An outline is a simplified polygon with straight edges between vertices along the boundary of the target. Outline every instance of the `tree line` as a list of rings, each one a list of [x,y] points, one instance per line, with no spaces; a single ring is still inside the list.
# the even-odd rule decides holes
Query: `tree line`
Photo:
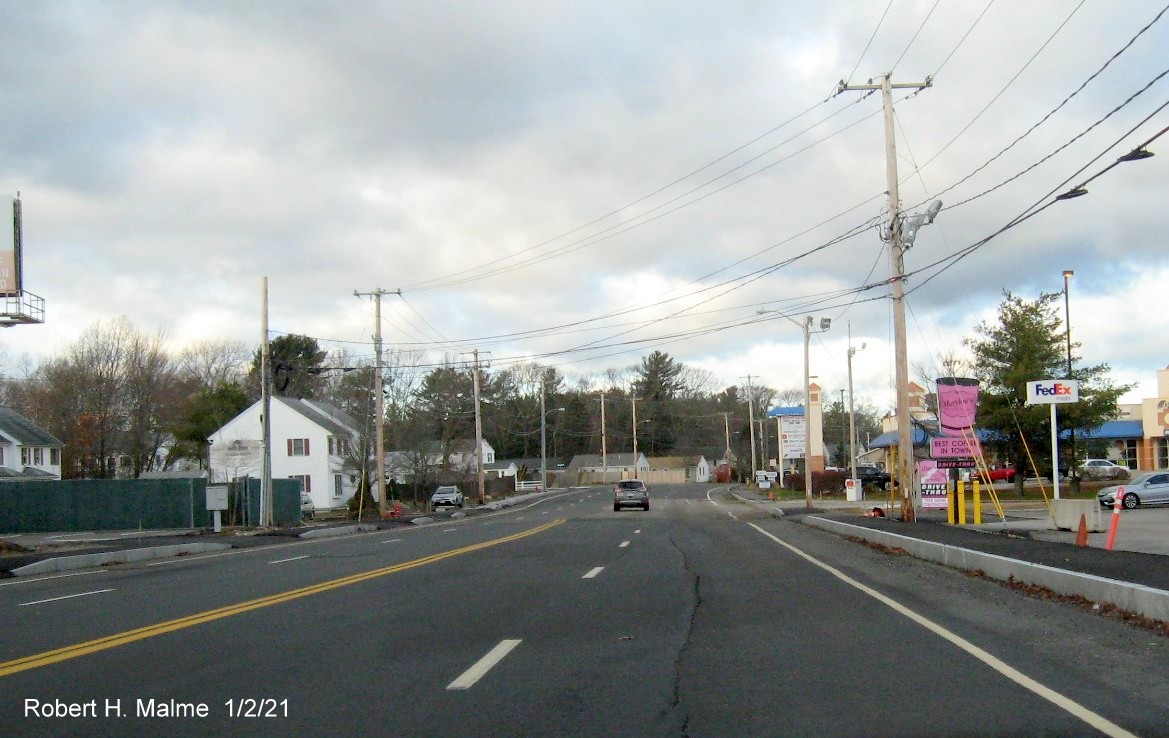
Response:
[[[144,334],[126,318],[92,323],[65,351],[0,382],[0,400],[63,440],[62,475],[66,478],[136,477],[149,471],[206,466],[209,436],[260,397],[260,350],[239,342],[211,340],[171,352],[162,333]],[[751,455],[747,387],[722,384],[712,372],[683,364],[663,351],[653,351],[635,364],[588,375],[565,376],[558,368],[533,362],[478,367],[483,434],[501,459],[540,457],[541,393],[549,458],[566,464],[576,454],[601,452],[603,401],[605,446],[608,453],[630,452],[636,432],[638,450],[649,456],[702,455],[713,462],[730,450],[744,474]],[[1028,452],[1043,457],[1047,410],[1023,405],[1026,381],[1066,375],[1065,339],[1054,292],[1029,301],[1005,292],[997,322],[980,324],[965,342],[976,360],[943,359],[945,374],[964,373],[982,380],[979,427],[995,432],[987,447],[1002,459],[1021,466]],[[386,450],[416,452],[431,446],[474,437],[474,367],[454,356],[433,364],[421,353],[390,350],[382,361]],[[351,459],[356,471],[368,472],[374,453],[377,376],[371,359],[353,359],[345,349],[326,351],[308,336],[282,335],[271,341],[270,377],[275,394],[326,401],[346,412],[363,427]],[[1060,410],[1064,427],[1091,428],[1116,415],[1116,401],[1129,387],[1110,384],[1107,365],[1077,366],[1072,376],[1082,382],[1080,405]],[[848,466],[847,397],[827,389],[824,407],[824,435],[831,466]],[[782,390],[754,384],[750,390],[757,423],[767,407],[802,404],[803,392],[798,386]],[[857,421],[861,445],[880,433],[881,410],[859,399]],[[766,430],[771,440],[767,456],[777,456],[773,421],[756,426],[757,444]]]

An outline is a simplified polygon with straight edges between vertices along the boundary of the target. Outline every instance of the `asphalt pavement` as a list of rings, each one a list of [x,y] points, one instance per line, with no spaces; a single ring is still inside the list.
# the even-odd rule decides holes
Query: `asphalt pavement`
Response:
[[[766,507],[772,514],[969,571],[980,571],[996,578],[1036,584],[1061,593],[1110,603],[1153,619],[1169,621],[1169,508],[1124,511],[1120,516],[1114,550],[1106,550],[1107,532],[1089,533],[1086,547],[1077,545],[1077,530],[1056,530],[1042,500],[1006,500],[1001,518],[991,506],[984,506],[982,525],[955,526],[947,524],[945,511],[919,511],[916,522],[902,522],[886,499],[851,502],[835,498],[814,497],[810,508],[805,500],[777,501],[746,487],[734,487],[731,494],[746,503]],[[231,530],[218,534],[203,530],[136,531],[0,535],[0,576],[26,576],[140,560],[290,542],[301,538],[356,533],[361,529],[352,522],[343,521],[259,532]],[[363,527],[409,525],[498,509],[498,503],[491,508],[445,511],[368,524]],[[510,504],[531,500],[533,494],[511,499]],[[885,516],[871,516],[872,508],[881,508]]]

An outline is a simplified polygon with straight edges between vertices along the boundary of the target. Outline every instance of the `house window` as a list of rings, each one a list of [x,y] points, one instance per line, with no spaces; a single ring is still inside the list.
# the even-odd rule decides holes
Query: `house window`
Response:
[[[32,449],[33,453],[33,464],[39,466],[44,466],[44,448],[37,447]]]
[[[21,466],[27,466],[31,464],[30,457],[30,449],[26,447],[21,447]]]
[[[302,485],[302,491],[309,493],[311,493],[311,475],[292,475],[288,478],[299,480]]]
[[[0,467],[4,466],[6,462],[5,461],[5,451],[4,447],[0,447]]]
[[[54,448],[50,450],[50,464],[54,466],[61,466],[61,449]],[[0,449],[0,465],[3,465],[3,449]]]
[[[310,455],[310,448],[309,439],[305,438],[299,438],[295,439],[287,439],[288,456],[306,456]]]
[[[327,436],[328,452],[329,455],[339,455],[338,445],[335,438],[332,436]]]
[[[1158,469],[1169,469],[1169,437],[1156,439],[1155,450],[1155,467]]]
[[[333,494],[334,498],[338,498],[342,497],[343,487],[343,479],[342,475],[334,475],[334,487]]]

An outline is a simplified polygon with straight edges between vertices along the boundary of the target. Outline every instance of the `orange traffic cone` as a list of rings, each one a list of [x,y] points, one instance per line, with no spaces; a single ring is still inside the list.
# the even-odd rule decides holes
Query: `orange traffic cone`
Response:
[[[1086,517],[1082,513],[1080,520],[1076,541],[1076,545],[1080,547],[1086,547],[1088,544],[1088,532],[1086,522]]]

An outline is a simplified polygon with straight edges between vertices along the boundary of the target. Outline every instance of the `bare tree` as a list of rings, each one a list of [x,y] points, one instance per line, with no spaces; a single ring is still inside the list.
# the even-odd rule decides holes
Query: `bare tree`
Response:
[[[242,382],[246,379],[251,355],[249,348],[244,342],[223,339],[200,341],[182,350],[177,359],[178,370],[184,377],[194,379],[202,387],[214,387],[222,383],[235,382]]]

